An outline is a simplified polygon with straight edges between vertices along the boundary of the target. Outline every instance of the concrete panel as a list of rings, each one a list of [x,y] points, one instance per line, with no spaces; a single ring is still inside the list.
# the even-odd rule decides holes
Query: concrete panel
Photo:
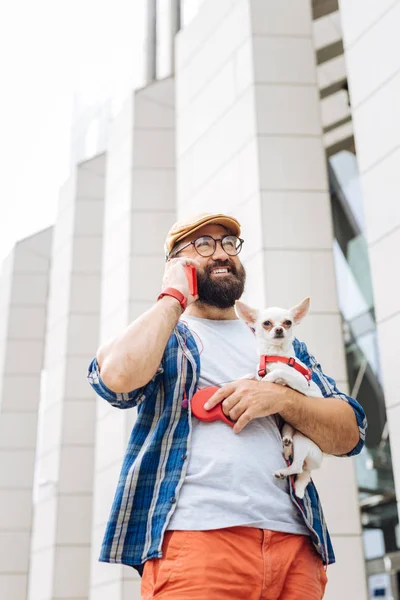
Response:
[[[7,450],[0,450],[0,489],[22,489],[27,490],[32,488],[35,453],[32,449],[24,450],[9,449]]]
[[[392,455],[394,458],[392,459],[395,467],[393,471],[396,492],[396,496],[399,497],[400,491],[400,479],[398,465],[398,458],[400,455],[400,444],[398,438],[395,434],[399,431],[400,423],[400,404],[398,400],[397,403],[387,408],[387,414],[389,430],[391,450]]]
[[[383,380],[385,392],[385,400],[387,408],[398,404],[399,400],[399,390],[397,370],[398,370],[398,362],[396,356],[396,344],[400,334],[400,313],[398,313],[380,323],[377,328],[378,333],[380,356],[380,362],[383,375]]]
[[[58,503],[57,521],[58,533],[58,540],[61,545],[74,545],[87,544],[87,540],[90,539],[91,533],[92,498],[89,496],[68,496],[60,496]]]
[[[17,375],[5,375],[3,379],[3,396],[1,406],[4,411],[24,413],[22,412],[35,412],[38,408],[40,388],[40,374],[26,375]]]
[[[387,232],[386,236],[368,248],[372,274],[372,280],[374,288],[374,293],[377,323],[398,313],[400,304],[400,282],[398,277],[394,277],[388,271],[388,258],[397,255],[400,242],[400,228],[393,231]]]
[[[20,600],[26,598],[27,588],[27,576],[18,574],[0,574],[0,588],[4,594],[7,600]]]
[[[316,72],[314,60],[314,46],[311,38],[306,38],[265,36],[253,38],[255,79],[257,83],[266,83],[277,84],[281,83],[304,84],[315,85],[316,81]]]
[[[31,558],[29,582],[28,595],[28,600],[48,600],[52,595],[54,571],[53,573],[54,555],[54,551],[51,547],[38,552],[32,553]]]
[[[321,139],[317,137],[277,137],[269,136],[260,138],[259,143],[261,186],[263,190],[299,190],[322,191],[327,190],[327,182],[325,160]]]
[[[321,365],[324,373],[338,381],[347,381],[347,375],[341,324],[341,318],[339,313],[335,311],[334,313],[318,314],[309,314],[305,320],[296,328],[296,336],[301,340],[306,342],[309,352],[313,354]],[[328,338],[330,342],[328,346],[326,342]]]
[[[175,215],[175,211],[171,210],[169,211],[157,210],[159,211],[144,212],[135,211],[132,213],[131,230],[131,246],[130,250],[133,255],[142,256],[163,256],[164,250],[162,243],[166,236],[171,225],[174,221]]]
[[[353,113],[353,123],[357,146],[357,153],[361,174],[365,173],[376,164],[398,149],[399,143],[397,132],[400,128],[400,113],[398,109],[400,102],[400,72],[374,93],[369,100],[358,107]]]
[[[340,457],[324,456],[322,468],[313,472],[313,480],[317,487],[322,503],[324,512],[330,532],[334,536],[347,535],[361,535],[360,513],[358,503],[358,495],[357,490],[354,485],[354,481],[356,476],[354,459]],[[335,493],[333,493],[332,485],[332,481],[335,481]]]
[[[0,448],[5,449],[30,449],[34,450],[36,446],[37,420],[37,412],[23,413],[19,412],[13,413],[5,411],[4,405],[0,421]]]
[[[250,28],[250,14],[248,2],[237,2],[225,19],[221,21],[210,36],[194,55],[190,56],[190,47],[192,43],[189,29],[179,36],[176,51],[177,64],[183,63],[176,72],[177,81],[176,96],[178,115],[192,101],[208,82],[212,80],[228,60],[232,58],[249,36]],[[210,11],[214,11],[216,7],[214,2],[208,0],[203,4]],[[195,78],[192,73],[196,73]],[[193,20],[192,24],[197,23]],[[219,42],[223,39],[224,43]]]
[[[285,249],[289,248],[307,250],[330,250],[332,246],[333,232],[329,194],[324,192],[276,191],[276,192],[262,192],[262,225],[266,240],[266,247],[273,249]],[[296,227],[289,227],[290,222],[296,223]],[[314,227],[317,222],[319,227]]]
[[[35,507],[32,537],[32,553],[36,554],[44,550],[51,548],[54,537],[56,533],[57,521],[57,500],[55,495],[51,494],[42,501],[37,503]]]
[[[31,307],[16,306],[11,308],[9,315],[9,328],[8,333],[9,339],[18,340],[38,340],[43,341],[45,330],[46,307],[42,305],[43,306]]]
[[[154,256],[134,257],[131,259],[130,272],[130,291],[131,297],[138,301],[155,301],[160,292],[165,265],[165,261],[160,247],[159,256]],[[147,278],[149,272],[153,273],[151,279]]]
[[[333,257],[330,251],[306,250],[300,251],[296,249],[285,248],[284,250],[266,250],[264,255],[265,277],[268,283],[269,292],[273,306],[291,307],[297,304],[306,297],[311,297],[311,312],[321,313],[325,312],[332,313],[338,310],[336,291],[336,281],[333,266]],[[268,233],[265,241],[268,245]]]
[[[320,134],[320,121],[316,117],[320,108],[319,94],[317,88],[313,86],[289,85],[256,85],[255,94],[257,112],[258,128],[259,134],[278,135],[307,135],[316,136]],[[298,114],[302,114],[302,118],[300,120]]]
[[[60,459],[60,472],[59,489],[60,493],[70,493],[78,495],[92,492],[94,457],[93,447],[91,444],[86,446],[65,446],[61,448]]]
[[[106,466],[96,474],[96,493],[94,501],[93,514],[93,522],[97,529],[101,527],[103,532],[107,523],[110,513],[115,492],[117,486],[123,458],[123,454],[125,447],[123,449],[120,441],[117,446],[119,451],[117,458],[113,463]],[[101,444],[98,445],[98,453],[96,457],[96,462],[100,465],[103,457],[99,452]],[[103,439],[102,436],[104,429],[99,427],[100,431],[98,433],[99,439]],[[114,458],[116,453],[118,452],[114,452]],[[121,427],[119,433],[121,434]],[[119,419],[122,421],[122,417]]]
[[[91,235],[95,236],[102,235],[103,227],[103,222],[104,202],[101,200],[81,200],[76,203],[75,210],[75,220],[74,235],[77,236]]]
[[[58,547],[55,552],[54,571],[54,598],[86,598],[88,590],[90,566],[90,553],[89,548],[83,547]]]
[[[163,169],[151,170],[135,169],[133,172],[132,192],[133,200],[133,207],[138,210],[175,210],[175,172],[170,169]],[[162,188],[163,194],[159,193]]]
[[[95,436],[95,420],[96,410],[95,403],[92,398],[85,399],[73,400],[66,398],[63,409],[63,417],[62,421],[63,435],[63,440],[66,445],[89,445],[94,444]]]
[[[400,226],[400,205],[399,201],[400,179],[400,171],[398,167],[400,163],[400,148],[398,148],[369,170],[362,176],[363,197],[367,223],[366,233],[369,244],[373,244],[393,229]],[[382,199],[386,200],[383,207],[382,203]]]
[[[131,212],[126,212],[117,222],[111,223],[107,226],[107,232],[104,239],[104,245],[105,249],[103,254],[102,271],[103,280],[106,277],[112,276],[113,271],[120,268],[121,264],[126,262],[126,255],[122,249],[129,245],[131,237]],[[112,240],[115,242],[113,244],[108,242]],[[115,243],[117,239],[119,243]]]
[[[11,296],[10,300],[13,305],[23,306],[25,305],[42,307],[40,306],[46,305],[48,289],[48,278],[47,274],[33,274],[26,273],[22,274],[14,274]]]
[[[2,489],[0,492],[0,531],[6,530],[29,531],[31,526],[32,510],[32,496],[30,490],[22,490]]]
[[[271,34],[275,35],[298,36],[303,36],[310,37],[312,25],[311,12],[311,4],[306,0],[285,0],[278,2],[275,0],[253,0],[251,4],[252,26],[253,35],[260,36]]]
[[[16,531],[2,532],[0,530],[0,572],[7,574],[11,573],[24,574],[27,572],[29,559],[30,535],[30,531],[20,532]]]
[[[356,44],[357,41],[360,37],[360,41],[367,34],[369,29],[374,28],[377,23],[379,23],[380,19],[390,11],[397,2],[393,0],[382,0],[378,3],[373,0],[354,0],[351,2],[346,2],[346,0],[340,0],[339,3],[342,20],[342,25],[346,49]]]
[[[336,600],[339,598],[350,600],[354,598],[361,599],[368,598],[366,586],[365,570],[362,543],[360,535],[353,536],[349,535],[343,536],[338,536],[334,535],[333,540],[336,556],[336,564],[329,567],[327,572],[328,582],[325,595],[323,600]]]

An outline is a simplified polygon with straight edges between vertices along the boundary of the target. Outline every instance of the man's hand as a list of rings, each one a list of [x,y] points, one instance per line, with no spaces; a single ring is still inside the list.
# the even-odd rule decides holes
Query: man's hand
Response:
[[[177,257],[168,260],[165,266],[164,274],[163,278],[162,289],[170,287],[177,289],[179,291],[186,297],[188,306],[193,302],[198,299],[198,295],[194,296],[190,296],[189,284],[184,267],[187,265],[195,266],[196,270],[200,267],[200,263],[197,260],[184,257],[184,258]]]
[[[285,391],[283,387],[277,384],[263,381],[253,381],[246,379],[241,379],[222,386],[209,400],[204,407],[207,411],[222,402],[222,407],[224,414],[234,421],[236,421],[233,431],[238,434],[251,420],[262,417],[266,417],[280,412],[284,405]]]

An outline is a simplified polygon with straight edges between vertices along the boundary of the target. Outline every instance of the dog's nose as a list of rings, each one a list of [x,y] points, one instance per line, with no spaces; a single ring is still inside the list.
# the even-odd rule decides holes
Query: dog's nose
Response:
[[[278,334],[282,334],[283,332],[283,328],[279,327],[278,326],[275,330],[275,333]]]

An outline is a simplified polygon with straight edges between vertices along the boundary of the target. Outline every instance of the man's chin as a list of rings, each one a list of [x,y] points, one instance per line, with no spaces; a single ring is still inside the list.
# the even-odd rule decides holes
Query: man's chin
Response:
[[[222,309],[227,309],[233,307],[237,299],[240,298],[243,292],[244,284],[239,275],[235,273],[232,270],[227,273],[219,274],[207,274],[204,278],[198,277],[198,286],[199,302],[203,304]]]

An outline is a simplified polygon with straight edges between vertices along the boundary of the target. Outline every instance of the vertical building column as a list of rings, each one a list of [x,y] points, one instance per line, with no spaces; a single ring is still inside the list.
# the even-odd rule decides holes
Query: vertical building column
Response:
[[[338,386],[346,391],[346,374],[340,315],[338,310],[332,252],[333,235],[317,81],[315,51],[312,33],[311,1],[307,0],[224,0],[217,3],[205,0],[195,18],[178,36],[176,60],[177,99],[177,157],[178,217],[201,210],[229,212],[242,222],[245,242],[241,256],[247,271],[246,299],[255,306],[277,305],[291,307],[306,296],[311,296],[311,312],[298,332],[298,337],[306,341],[311,352],[317,356],[326,373],[337,379]],[[337,556],[337,564],[328,570],[329,583],[326,594],[327,599],[367,597],[354,465],[352,460],[326,458],[322,469],[315,476]]]
[[[396,263],[400,250],[400,79],[400,39],[398,33],[398,25],[400,21],[400,3],[387,0],[377,3],[368,3],[368,10],[362,0],[355,0],[351,3],[340,2],[340,8],[355,139],[364,203],[366,230],[375,303],[378,337],[390,439],[393,469],[397,498],[400,499],[400,443],[398,433],[400,425],[400,405],[398,391],[397,341],[400,335],[400,287]]]
[[[0,285],[0,470],[0,584],[1,596],[10,600],[26,600],[31,538],[32,514],[32,498],[39,398],[40,394],[40,376],[43,365],[43,357],[52,229],[50,228],[17,243],[5,262]]]
[[[104,189],[104,155],[100,155],[79,165],[61,190],[53,243],[44,369],[42,381],[34,502],[34,518],[28,600],[48,600],[52,598],[88,599],[90,560],[93,468],[95,423],[95,395],[88,386],[85,377],[88,365],[98,341]]]
[[[101,343],[105,342],[122,331],[126,326],[153,305],[160,291],[164,266],[164,242],[167,231],[175,219],[175,113],[173,80],[168,79],[154,83],[131,94],[112,124],[107,152],[107,168],[102,276]],[[116,564],[99,563],[98,559],[127,444],[137,413],[136,409],[122,411],[110,406],[105,400],[97,399],[97,406],[93,528],[92,533],[92,560],[90,600],[102,600],[107,597],[116,600],[140,600],[140,578],[133,568]]]

